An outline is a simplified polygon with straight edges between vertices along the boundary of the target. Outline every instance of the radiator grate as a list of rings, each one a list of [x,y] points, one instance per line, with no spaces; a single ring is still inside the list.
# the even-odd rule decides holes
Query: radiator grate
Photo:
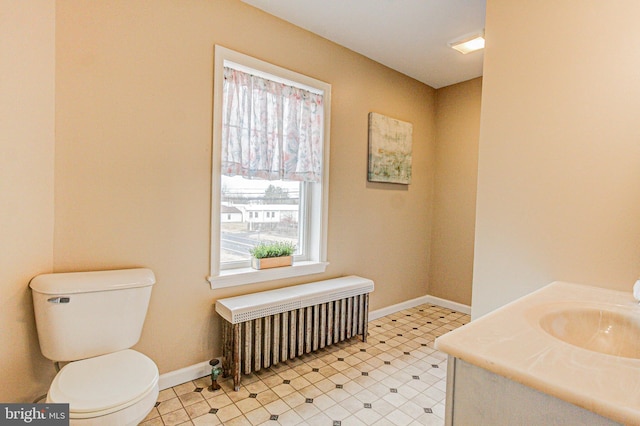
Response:
[[[223,316],[223,368],[225,376],[233,375],[235,389],[239,390],[242,374],[249,374],[282,362],[345,340],[360,335],[365,342],[367,334],[369,293],[373,288],[373,282],[370,287],[340,290],[328,294],[314,295],[299,300],[273,304],[267,307],[262,307],[228,315],[232,321]]]

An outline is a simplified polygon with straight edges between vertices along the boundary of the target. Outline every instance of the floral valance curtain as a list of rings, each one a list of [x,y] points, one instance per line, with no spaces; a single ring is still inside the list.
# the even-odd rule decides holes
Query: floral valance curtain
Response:
[[[231,68],[225,67],[223,89],[222,150],[222,174],[230,176],[239,175],[249,178],[258,178],[270,180],[290,180],[316,182],[320,181],[322,168],[323,96],[309,91],[259,77]]]

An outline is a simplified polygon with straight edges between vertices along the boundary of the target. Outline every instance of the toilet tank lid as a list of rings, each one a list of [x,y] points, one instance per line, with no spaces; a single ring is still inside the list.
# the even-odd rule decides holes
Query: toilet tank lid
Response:
[[[31,280],[30,285],[33,291],[45,294],[65,294],[82,293],[117,290],[122,289],[150,286],[155,283],[155,278],[154,274],[150,269],[142,268],[101,271],[61,273],[42,274],[35,277]]]

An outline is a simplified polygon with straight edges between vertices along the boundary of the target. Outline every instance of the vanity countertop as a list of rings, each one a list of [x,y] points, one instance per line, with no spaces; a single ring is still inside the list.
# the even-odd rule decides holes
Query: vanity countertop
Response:
[[[640,308],[631,293],[564,282],[554,282],[438,338],[435,343],[436,348],[452,356],[484,369],[624,424],[640,424],[640,359],[610,355],[581,348],[564,342],[548,334],[539,325],[540,318],[554,310],[559,311],[565,306],[585,303],[623,311],[640,321]]]

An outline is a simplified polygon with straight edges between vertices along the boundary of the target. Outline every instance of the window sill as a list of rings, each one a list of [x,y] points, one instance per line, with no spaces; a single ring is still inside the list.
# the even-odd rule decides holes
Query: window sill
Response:
[[[295,263],[291,266],[259,270],[251,268],[241,268],[221,271],[219,275],[207,277],[212,289],[217,289],[280,279],[321,273],[326,270],[327,262],[304,261]]]

